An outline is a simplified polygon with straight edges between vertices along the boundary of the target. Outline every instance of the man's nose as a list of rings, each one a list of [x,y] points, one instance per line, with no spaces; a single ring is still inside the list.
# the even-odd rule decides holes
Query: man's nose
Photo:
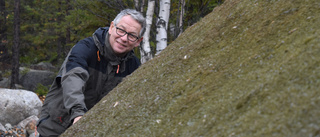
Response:
[[[127,38],[128,34],[124,34],[126,35],[121,36],[121,40],[123,41],[127,41],[128,39]]]

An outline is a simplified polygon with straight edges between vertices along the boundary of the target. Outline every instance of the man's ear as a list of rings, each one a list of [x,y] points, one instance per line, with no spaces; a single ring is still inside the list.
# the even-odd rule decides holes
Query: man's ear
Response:
[[[112,21],[110,25],[108,33],[111,34],[111,33],[115,27],[114,26],[114,22]]]
[[[138,47],[142,41],[143,39],[143,37],[141,37],[141,38],[137,40],[135,47]]]

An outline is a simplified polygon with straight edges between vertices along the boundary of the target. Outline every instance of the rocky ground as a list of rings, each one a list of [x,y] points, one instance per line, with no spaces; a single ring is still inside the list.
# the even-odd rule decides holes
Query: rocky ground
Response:
[[[30,91],[24,90],[18,90],[6,89],[0,88],[0,94],[3,96],[0,96],[0,117],[0,137],[38,137],[36,130],[36,124],[39,118],[38,117],[43,103],[44,97],[39,97],[34,93]]]
[[[7,123],[4,128],[0,129],[0,137],[38,137],[39,135],[36,131],[36,123],[33,122],[33,123],[28,124],[28,127],[26,128],[22,127],[17,125],[13,126],[11,124]],[[38,96],[42,103],[44,102],[45,98],[46,97],[42,95],[38,95]],[[6,130],[3,130],[4,129]]]
[[[8,129],[5,130],[7,131],[1,130],[0,131],[0,137],[28,137],[28,135],[27,130],[21,127],[16,126],[12,127],[11,126],[10,124]],[[29,137],[35,137],[37,136],[34,132],[31,136],[30,134]]]
[[[4,128],[0,129],[0,137],[38,137],[39,135],[36,131],[36,121],[32,121],[25,126],[27,127],[22,127],[18,125],[12,126],[11,124],[7,123]]]

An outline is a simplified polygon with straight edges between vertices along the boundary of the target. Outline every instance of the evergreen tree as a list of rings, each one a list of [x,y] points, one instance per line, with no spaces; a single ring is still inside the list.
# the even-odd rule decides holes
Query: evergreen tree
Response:
[[[19,56],[20,32],[20,0],[15,0],[14,17],[14,44],[12,48],[12,68],[11,81],[10,88],[16,88],[15,84],[19,83]]]

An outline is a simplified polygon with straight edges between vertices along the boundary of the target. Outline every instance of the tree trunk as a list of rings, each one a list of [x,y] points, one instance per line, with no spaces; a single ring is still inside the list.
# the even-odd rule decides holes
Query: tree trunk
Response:
[[[5,7],[5,0],[0,0],[0,25],[1,23],[0,30],[0,41],[1,39],[0,43],[3,43],[7,36],[6,35],[6,29],[7,31],[6,26],[6,19],[7,13]]]
[[[63,45],[62,41],[65,41],[64,37],[61,33],[63,32],[59,31],[58,30],[57,34],[59,37],[57,43],[57,59],[58,61],[61,57],[62,51],[63,51],[62,49]],[[60,1],[58,1],[58,12],[62,12],[62,2]],[[62,14],[61,14],[57,16],[57,21],[60,25],[62,21]]]
[[[180,0],[181,8],[180,12],[179,25],[179,35],[177,36],[180,36],[183,31],[183,19],[185,11],[184,9],[185,7],[185,0]]]
[[[0,25],[1,23],[0,28],[0,62],[4,63],[6,62],[10,62],[8,61],[7,61],[9,54],[8,56],[7,41],[7,24],[6,26],[7,19],[6,21],[7,14],[5,6],[5,0],[0,0]],[[4,69],[3,64],[1,64],[1,68]]]
[[[20,35],[19,37],[20,29],[20,0],[15,0],[15,2],[14,7],[15,5],[14,12],[14,45],[12,47],[12,68],[11,81],[10,88],[16,88],[15,84],[19,83],[19,53]]]
[[[71,43],[71,31],[70,22],[68,22],[67,25],[68,25],[66,29],[66,36],[65,47],[63,49],[63,57],[62,59],[66,56],[68,51],[70,51],[68,50],[70,49],[66,50],[67,45]],[[70,12],[68,11],[72,10],[71,5],[70,0],[66,0],[67,7],[66,12],[66,16],[70,15]]]
[[[152,59],[152,55],[149,41],[150,37],[150,31],[151,29],[153,16],[155,4],[155,0],[149,0],[148,2],[148,6],[146,16],[146,30],[143,36],[143,42],[140,50],[141,58],[141,63],[144,63],[149,60]]]
[[[140,11],[142,14],[144,11],[145,0],[142,0],[140,8],[141,8]]]
[[[135,6],[135,8],[138,12],[139,10],[139,0],[134,0]]]
[[[167,47],[167,31],[169,19],[170,11],[170,0],[160,0],[160,6],[159,17],[156,25],[157,27],[157,34],[156,39],[157,41],[156,54],[158,54],[164,49]]]
[[[174,30],[174,37],[177,38],[179,33],[179,29],[180,31],[179,26],[180,22],[179,24],[180,18],[180,8],[179,8],[181,4],[180,1],[181,0],[179,0],[178,5],[178,9],[177,7],[178,10],[177,11],[176,22]]]

